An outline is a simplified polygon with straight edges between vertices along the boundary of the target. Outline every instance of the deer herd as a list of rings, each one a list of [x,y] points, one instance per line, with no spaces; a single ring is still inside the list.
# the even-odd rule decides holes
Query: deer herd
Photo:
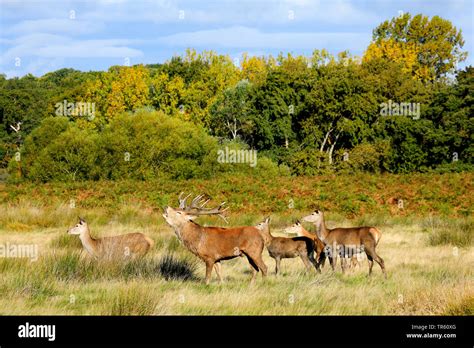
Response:
[[[316,210],[300,220],[314,225],[317,234],[307,231],[299,221],[283,230],[287,234],[297,235],[293,237],[274,237],[270,231],[270,217],[254,226],[245,226],[228,228],[203,226],[195,222],[198,217],[204,215],[217,215],[227,222],[224,214],[227,209],[224,202],[215,208],[207,208],[208,199],[203,195],[198,195],[187,205],[189,195],[184,198],[182,193],[179,198],[179,207],[165,207],[162,215],[181,243],[192,253],[202,260],[206,267],[205,283],[209,284],[214,269],[218,278],[222,283],[221,262],[239,257],[246,257],[251,267],[252,273],[251,284],[255,281],[258,272],[262,272],[262,277],[267,276],[267,267],[262,258],[264,248],[275,261],[275,275],[279,274],[281,259],[300,257],[308,271],[313,268],[320,273],[327,257],[334,272],[338,256],[343,274],[348,267],[356,267],[362,253],[366,254],[369,266],[369,275],[371,275],[374,261],[378,263],[385,277],[386,273],[383,259],[375,252],[382,233],[374,227],[326,228],[323,211]],[[85,250],[95,259],[131,259],[144,256],[153,246],[153,240],[141,233],[132,233],[115,236],[99,238],[92,238],[87,222],[79,217],[79,222],[67,232],[78,235]],[[347,265],[349,257],[352,261]]]

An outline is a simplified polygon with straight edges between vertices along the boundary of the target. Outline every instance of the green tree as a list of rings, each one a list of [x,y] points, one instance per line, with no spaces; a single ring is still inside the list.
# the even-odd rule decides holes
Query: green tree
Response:
[[[242,80],[233,87],[226,90],[216,101],[212,106],[210,110],[211,114],[211,128],[214,134],[225,137],[230,136],[230,139],[234,140],[241,136],[249,136],[252,132],[253,128],[253,124],[249,116],[251,105],[251,92],[252,88],[250,84],[247,80]]]
[[[462,50],[464,43],[461,30],[458,30],[450,21],[437,16],[430,18],[421,14],[413,16],[407,12],[401,16],[395,17],[380,24],[373,32],[373,42],[382,49],[389,58],[400,58],[407,62],[409,55],[391,55],[390,50],[398,50],[413,51],[416,55],[416,63],[414,63],[414,72],[424,80],[430,80],[439,78],[453,71],[458,63],[466,59],[467,53]],[[391,42],[389,49],[385,49],[387,42]]]

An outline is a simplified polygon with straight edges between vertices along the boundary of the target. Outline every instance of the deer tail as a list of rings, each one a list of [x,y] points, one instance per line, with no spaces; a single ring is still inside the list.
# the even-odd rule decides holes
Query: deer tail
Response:
[[[152,239],[147,236],[144,236],[145,239],[148,243],[151,249],[153,247],[155,243]]]

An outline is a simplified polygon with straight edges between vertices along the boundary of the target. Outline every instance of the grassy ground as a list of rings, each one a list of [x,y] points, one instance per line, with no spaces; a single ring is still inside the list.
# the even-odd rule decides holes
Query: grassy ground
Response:
[[[164,195],[160,202],[166,205],[186,183],[178,183],[172,187],[166,183],[154,192],[135,191],[137,199],[132,199],[132,189],[118,183],[68,186],[51,184],[35,186],[25,185],[2,188],[0,207],[0,245],[36,244],[39,256],[36,261],[24,258],[0,257],[0,314],[139,314],[307,314],[311,315],[388,314],[421,314],[474,315],[474,274],[473,217],[458,212],[472,209],[472,202],[437,204],[431,202],[429,197],[439,185],[438,200],[451,202],[444,190],[458,197],[473,194],[469,183],[462,186],[463,179],[441,176],[423,184],[432,189],[414,196],[421,199],[431,212],[425,213],[397,210],[390,204],[375,203],[376,209],[369,211],[370,199],[361,200],[358,208],[367,211],[356,214],[342,210],[327,210],[329,227],[368,224],[379,226],[383,235],[377,251],[384,258],[389,276],[384,280],[377,264],[371,278],[367,277],[367,261],[363,260],[359,268],[344,275],[338,270],[334,274],[326,264],[322,274],[305,273],[301,259],[282,260],[282,275],[274,276],[274,261],[264,251],[264,260],[270,271],[266,280],[259,277],[255,285],[249,286],[250,270],[247,260],[240,258],[223,262],[224,284],[219,285],[214,275],[210,286],[203,285],[204,265],[179,244],[174,234],[147,197],[158,197],[160,191]],[[66,229],[76,222],[78,213],[89,219],[92,235],[99,236],[140,231],[150,236],[156,244],[151,253],[143,260],[126,264],[93,262],[83,252],[77,237],[66,235]],[[230,225],[254,224],[268,213],[267,206],[258,209],[262,187],[224,189],[213,194],[218,197],[233,197],[230,218]],[[305,192],[311,187],[319,187],[316,180],[304,178],[283,189],[295,194],[295,187],[302,190],[304,199],[293,208],[279,206],[272,215],[272,229],[276,232],[310,210],[310,199]],[[390,196],[396,187],[381,185],[368,192],[367,197]],[[287,201],[287,196],[278,197],[278,185],[268,183],[269,201]],[[319,188],[318,196],[340,194],[342,189],[334,191]],[[398,188],[404,192],[416,191],[416,183],[424,180],[418,177],[412,187]],[[202,218],[201,223],[218,224],[223,222]],[[97,198],[97,192],[111,192],[113,199],[108,194],[101,199]],[[239,210],[239,202],[246,202],[255,208],[251,211],[243,205]],[[396,186],[397,178],[380,179]],[[356,193],[349,188],[345,193],[350,197]],[[359,187],[370,186],[372,177]],[[193,192],[203,189],[193,185]],[[66,198],[73,197],[73,205]]]

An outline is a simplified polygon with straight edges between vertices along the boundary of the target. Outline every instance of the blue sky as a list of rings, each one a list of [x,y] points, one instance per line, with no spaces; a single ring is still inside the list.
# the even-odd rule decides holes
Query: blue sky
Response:
[[[473,0],[420,0],[416,1],[374,0],[319,0],[188,1],[132,0],[0,0],[0,72],[10,77],[31,73],[36,76],[65,67],[69,67],[81,70],[105,70],[114,65],[163,62],[191,47],[199,51],[212,50],[238,59],[244,51],[254,55],[276,55],[280,52],[310,55],[313,50],[325,48],[334,54],[347,49],[354,55],[361,55],[370,42],[372,31],[378,24],[403,12],[420,13],[431,16],[438,15],[451,21],[462,30],[466,42],[464,49],[469,52],[468,60],[462,66],[472,64],[473,40]]]

